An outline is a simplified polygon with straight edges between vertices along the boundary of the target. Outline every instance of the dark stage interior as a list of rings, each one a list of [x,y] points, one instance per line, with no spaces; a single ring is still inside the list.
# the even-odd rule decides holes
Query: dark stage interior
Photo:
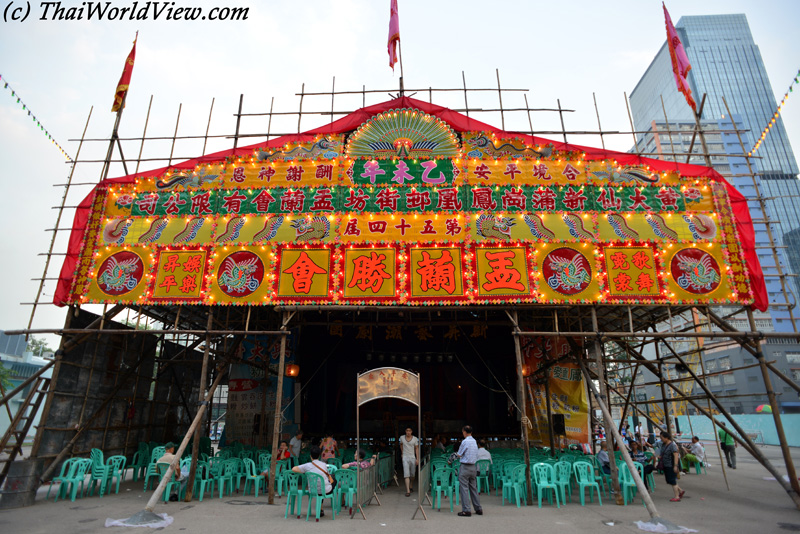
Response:
[[[484,323],[446,324],[404,324],[398,321],[388,321],[384,324],[363,325],[339,323],[302,325],[297,334],[297,353],[303,385],[301,426],[308,435],[320,435],[329,430],[338,438],[356,437],[356,394],[357,374],[379,367],[394,367],[421,374],[423,437],[430,438],[437,434],[460,438],[460,427],[470,423],[478,434],[485,436],[519,435],[519,424],[504,389],[516,398],[516,364],[511,326],[488,326]],[[361,435],[367,438],[391,439],[401,434],[406,426],[412,426],[417,433],[417,406],[401,400],[381,399],[363,405],[360,410]]]

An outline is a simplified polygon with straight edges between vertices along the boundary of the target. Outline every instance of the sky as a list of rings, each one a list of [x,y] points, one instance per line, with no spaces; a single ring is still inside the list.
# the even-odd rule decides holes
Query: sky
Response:
[[[167,8],[201,8],[206,15],[215,7],[247,7],[247,20],[165,20],[166,12],[154,21],[152,7],[147,20],[86,20],[56,20],[54,9],[33,1],[26,21],[0,21],[0,74],[67,153],[82,160],[103,160],[116,115],[110,111],[117,82],[137,31],[138,41],[133,78],[119,129],[121,138],[142,137],[152,96],[146,136],[168,139],[122,142],[128,159],[172,156],[178,161],[202,154],[204,139],[171,141],[177,127],[177,136],[202,136],[209,127],[206,153],[231,148],[240,94],[244,113],[297,112],[300,91],[317,92],[382,90],[366,96],[367,105],[390,99],[387,93],[398,89],[399,66],[390,70],[386,48],[390,0],[307,0],[303,2],[236,0],[174,0]],[[502,94],[504,108],[533,107],[574,109],[563,115],[567,131],[598,130],[595,96],[603,131],[631,131],[625,101],[666,38],[660,0],[482,1],[398,0],[405,88],[462,88],[462,71],[468,88],[496,88],[498,72],[502,87],[529,90]],[[73,168],[0,83],[0,221],[3,264],[0,279],[0,331],[27,327],[33,302],[44,265],[58,211],[50,207],[61,204],[63,187]],[[778,102],[800,67],[800,41],[796,37],[796,23],[800,18],[800,1],[671,0],[666,4],[674,21],[689,15],[745,13],[760,50]],[[297,116],[263,116],[242,117],[240,132],[254,134],[297,132]],[[56,281],[46,281],[33,328],[61,328],[66,310],[51,305]],[[305,130],[330,122],[331,96],[305,96],[302,109],[321,113],[303,116],[300,128]],[[783,110],[784,122],[796,154],[800,149],[800,92],[794,92]],[[75,164],[73,183],[97,183],[101,176],[101,164],[87,162]],[[499,105],[497,91],[468,94],[470,108],[495,109]],[[532,113],[534,131],[561,129],[557,112]],[[463,92],[433,93],[433,103],[455,108],[464,107]],[[350,111],[362,106],[362,95],[336,95],[335,110]],[[607,148],[625,151],[633,145],[631,133],[603,138]],[[527,115],[510,113],[505,116],[507,130],[529,130]],[[75,186],[67,197],[66,206],[76,206],[92,187]],[[569,142],[600,146],[600,137],[573,135]],[[501,127],[499,113],[474,113],[477,119]],[[57,277],[64,256],[53,256],[47,277]],[[65,253],[68,234],[59,232],[53,251]],[[164,161],[142,161],[139,171],[165,166]],[[67,210],[58,227],[71,228],[74,211]],[[111,7],[133,7],[133,0],[112,0]],[[113,164],[108,177],[125,175],[121,164]],[[11,0],[5,16],[26,3]],[[63,1],[61,8],[78,7],[88,2]],[[265,137],[254,137],[239,146],[256,143]],[[413,97],[429,101],[428,92]],[[85,128],[89,141],[79,142]]]

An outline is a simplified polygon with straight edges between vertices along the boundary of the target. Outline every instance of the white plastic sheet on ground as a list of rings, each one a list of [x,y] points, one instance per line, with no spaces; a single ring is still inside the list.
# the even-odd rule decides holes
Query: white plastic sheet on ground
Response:
[[[116,526],[127,527],[142,527],[157,528],[166,527],[173,523],[174,518],[165,513],[160,514],[154,514],[162,518],[162,521],[142,524],[131,523],[127,522],[130,518],[122,519],[116,519],[106,518],[105,527],[112,527]]]
[[[651,532],[662,534],[677,534],[694,533],[698,532],[697,530],[686,528],[688,527],[678,526],[677,529],[673,528],[669,528],[666,524],[660,523],[637,521],[633,523],[642,531]]]

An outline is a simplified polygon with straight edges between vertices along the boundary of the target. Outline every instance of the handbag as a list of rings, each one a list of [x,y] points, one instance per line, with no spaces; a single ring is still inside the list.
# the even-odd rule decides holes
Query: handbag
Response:
[[[317,465],[314,461],[310,462],[319,470],[325,474],[332,488],[331,491],[337,486],[338,480],[331,476],[329,472],[326,471],[328,470],[324,470],[318,466]]]

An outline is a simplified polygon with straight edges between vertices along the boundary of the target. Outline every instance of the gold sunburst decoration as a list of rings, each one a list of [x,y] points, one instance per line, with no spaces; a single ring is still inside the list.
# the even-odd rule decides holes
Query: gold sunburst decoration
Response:
[[[382,112],[364,123],[350,136],[347,146],[347,156],[355,158],[385,159],[390,158],[415,158],[428,159],[438,157],[458,157],[461,151],[458,136],[448,124],[436,117],[415,109],[404,108]]]

